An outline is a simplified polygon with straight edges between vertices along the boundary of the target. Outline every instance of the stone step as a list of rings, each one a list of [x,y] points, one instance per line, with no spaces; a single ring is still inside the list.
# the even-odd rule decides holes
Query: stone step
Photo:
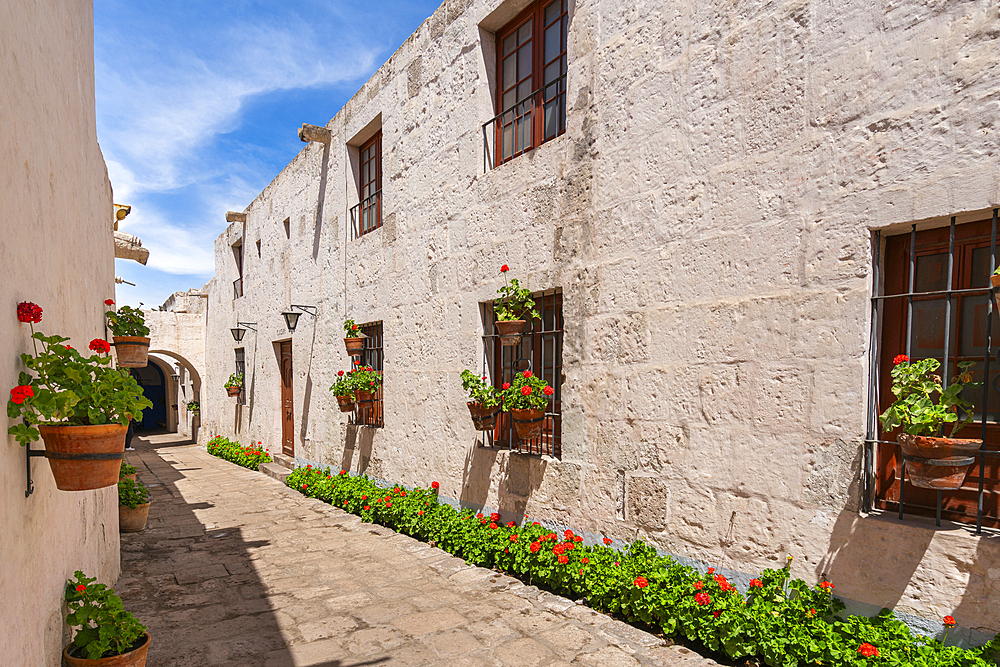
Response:
[[[275,479],[284,484],[291,471],[289,469],[275,463],[264,463],[259,466],[259,471]]]
[[[272,458],[274,463],[289,470],[289,471],[294,470],[295,466],[294,458],[281,454],[272,454]]]

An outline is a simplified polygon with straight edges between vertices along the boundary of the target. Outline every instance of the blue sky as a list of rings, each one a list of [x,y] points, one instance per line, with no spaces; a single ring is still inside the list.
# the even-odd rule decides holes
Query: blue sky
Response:
[[[136,2],[132,0],[94,0],[97,132],[117,201],[134,207],[119,229],[140,237],[151,255],[145,268],[134,261],[116,260],[116,274],[137,285],[116,285],[118,303],[157,307],[173,292],[201,286],[214,274],[213,241],[225,227],[225,210],[242,210],[303,147],[295,133],[303,121],[323,126],[413,31],[437,8],[441,0],[307,1],[171,0],[167,2]]]

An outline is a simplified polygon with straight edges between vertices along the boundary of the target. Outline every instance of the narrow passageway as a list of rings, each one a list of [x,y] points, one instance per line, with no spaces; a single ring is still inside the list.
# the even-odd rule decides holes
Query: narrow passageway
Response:
[[[173,434],[138,437],[128,458],[153,493],[149,522],[144,533],[122,534],[122,574],[117,587],[127,607],[148,626],[153,638],[148,667],[184,667],[202,665],[350,667],[364,665],[571,665],[715,665],[709,660],[577,604],[488,570],[469,566],[445,552],[300,495],[269,478],[218,459]]]

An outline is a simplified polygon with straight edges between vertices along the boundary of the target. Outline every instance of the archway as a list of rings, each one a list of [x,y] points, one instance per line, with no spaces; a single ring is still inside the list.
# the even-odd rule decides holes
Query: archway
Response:
[[[201,375],[198,369],[184,356],[171,350],[154,348],[149,351],[150,363],[157,363],[170,379],[167,386],[168,405],[167,416],[167,429],[197,441],[200,424],[200,410],[189,409],[188,406],[193,402],[200,403]]]
[[[142,368],[132,368],[128,370],[141,387],[144,395],[154,406],[143,410],[141,422],[135,423],[136,429],[145,431],[154,430],[168,430],[167,405],[168,398],[166,378],[158,363],[150,363]]]

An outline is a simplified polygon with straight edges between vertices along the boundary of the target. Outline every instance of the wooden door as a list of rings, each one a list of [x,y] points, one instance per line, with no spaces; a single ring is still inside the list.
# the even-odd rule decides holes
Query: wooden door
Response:
[[[292,354],[292,345],[290,341],[280,343],[280,355],[282,416],[282,454],[289,456],[294,456],[293,427]]]

